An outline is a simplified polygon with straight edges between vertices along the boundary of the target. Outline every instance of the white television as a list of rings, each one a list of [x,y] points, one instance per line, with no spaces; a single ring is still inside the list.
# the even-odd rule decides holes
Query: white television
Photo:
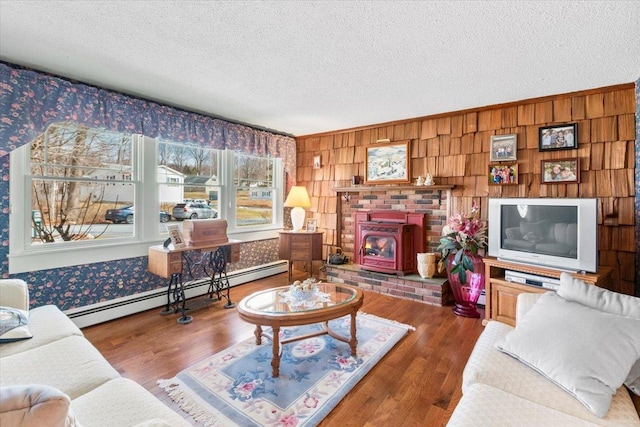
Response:
[[[488,254],[502,260],[539,266],[573,272],[596,272],[598,264],[597,221],[597,198],[490,198],[488,217]]]

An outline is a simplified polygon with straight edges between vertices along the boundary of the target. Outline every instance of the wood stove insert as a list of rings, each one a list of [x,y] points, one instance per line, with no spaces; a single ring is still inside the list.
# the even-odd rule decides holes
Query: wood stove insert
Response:
[[[355,216],[356,228],[356,262],[362,269],[400,275],[409,274],[417,271],[416,253],[424,252],[425,242],[424,234],[425,226],[425,215],[420,213],[413,213],[398,211],[373,211],[369,212],[356,212]]]

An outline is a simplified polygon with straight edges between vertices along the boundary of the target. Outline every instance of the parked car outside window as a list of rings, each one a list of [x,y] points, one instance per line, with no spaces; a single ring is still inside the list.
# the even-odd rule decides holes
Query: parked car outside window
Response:
[[[188,203],[179,203],[175,205],[172,211],[172,215],[176,220],[191,219],[200,219],[217,218],[217,211],[213,209],[206,204],[200,203],[190,202]]]
[[[112,209],[108,209],[105,214],[105,220],[110,221],[116,224],[123,223],[132,224],[134,220],[134,206],[127,206],[122,208]],[[171,219],[171,215],[167,212],[161,211],[159,215],[160,222],[165,223]]]

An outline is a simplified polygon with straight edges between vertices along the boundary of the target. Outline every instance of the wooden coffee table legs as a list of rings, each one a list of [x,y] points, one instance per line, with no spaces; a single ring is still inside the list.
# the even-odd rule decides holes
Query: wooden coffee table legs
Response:
[[[356,326],[356,318],[357,312],[353,312],[351,315],[351,325],[350,329],[351,337],[349,343],[351,350],[351,354],[352,356],[356,356],[356,351],[358,340],[357,341]]]
[[[303,336],[288,338],[280,342],[279,331],[280,333],[280,325],[272,326],[272,335],[264,333],[261,325],[257,325],[254,332],[256,339],[256,344],[261,345],[263,336],[272,341],[272,375],[274,378],[279,377],[280,355],[281,345],[313,337],[327,334],[338,340],[349,344],[351,356],[356,356],[357,352],[357,331],[356,318],[357,312],[353,312],[351,315],[350,338],[339,335],[330,329],[327,322],[322,322],[323,330],[303,335]]]
[[[324,332],[333,338],[338,340],[349,344],[352,356],[356,356],[357,344],[358,344],[357,335],[357,331],[356,318],[357,312],[351,313],[350,337],[348,338],[340,335],[330,329],[328,325],[328,322],[324,322],[323,325]]]
[[[254,334],[256,338],[256,344],[261,345],[263,336],[271,340],[272,344],[272,350],[273,352],[271,365],[272,367],[272,375],[274,378],[279,376],[280,354],[280,345],[279,338],[280,326],[272,326],[272,335],[264,333],[261,325],[257,325],[255,329]]]
[[[280,328],[274,325],[273,330],[272,343],[273,353],[271,365],[272,367],[272,376],[275,378],[279,376],[280,354],[280,349],[279,336]]]

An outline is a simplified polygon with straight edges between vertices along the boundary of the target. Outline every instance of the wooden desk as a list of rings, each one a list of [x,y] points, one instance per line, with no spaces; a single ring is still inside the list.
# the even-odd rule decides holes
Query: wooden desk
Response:
[[[292,271],[292,263],[295,261],[303,261],[312,263],[315,260],[323,260],[322,248],[323,236],[323,232],[307,232],[279,231],[279,258],[289,260],[289,281],[291,281]],[[312,265],[310,271],[310,278],[312,275]]]
[[[192,317],[186,315],[183,275],[183,270],[186,266],[186,272],[192,280],[196,279],[196,268],[202,268],[202,274],[210,279],[210,283],[208,293],[212,299],[215,291],[219,300],[223,297],[228,301],[224,308],[231,308],[236,306],[231,301],[229,295],[229,284],[226,274],[226,263],[231,262],[237,262],[240,258],[240,240],[231,240],[227,242],[215,245],[195,246],[188,246],[181,248],[167,248],[162,245],[151,246],[148,251],[148,272],[170,280],[167,292],[167,304],[161,315],[180,312],[182,316],[177,322],[184,324],[192,322]],[[193,257],[200,253],[200,261]],[[221,293],[226,289],[226,295]]]

